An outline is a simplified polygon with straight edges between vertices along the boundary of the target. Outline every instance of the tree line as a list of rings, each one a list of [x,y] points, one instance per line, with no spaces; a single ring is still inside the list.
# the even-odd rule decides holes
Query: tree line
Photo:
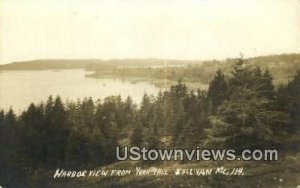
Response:
[[[276,148],[288,152],[299,151],[300,99],[300,71],[287,84],[274,88],[272,81],[272,76],[267,69],[263,70],[240,58],[235,64],[231,73],[225,75],[220,69],[216,72],[214,77],[210,82],[208,91],[199,90],[190,92],[185,84],[180,81],[167,91],[161,91],[155,96],[145,94],[139,105],[133,103],[130,97],[122,100],[120,96],[111,96],[104,99],[95,101],[91,98],[86,98],[82,100],[63,102],[59,96],[55,97],[50,96],[47,101],[31,105],[19,115],[15,115],[13,109],[6,111],[0,110],[0,181],[5,185],[21,184],[39,169],[53,169],[59,167],[80,167],[84,168],[105,165],[115,162],[115,146],[144,146],[149,149],[168,148],[194,148],[198,146],[204,148],[230,148],[239,151],[246,148],[251,149]]]

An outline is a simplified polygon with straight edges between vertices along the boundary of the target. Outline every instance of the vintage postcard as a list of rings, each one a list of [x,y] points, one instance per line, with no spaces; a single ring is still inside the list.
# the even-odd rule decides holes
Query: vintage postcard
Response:
[[[47,0],[0,0],[0,188],[49,187],[89,188],[93,187],[116,188],[150,188],[154,187],[171,188],[183,187],[214,188],[270,188],[300,188],[300,0],[294,0]]]

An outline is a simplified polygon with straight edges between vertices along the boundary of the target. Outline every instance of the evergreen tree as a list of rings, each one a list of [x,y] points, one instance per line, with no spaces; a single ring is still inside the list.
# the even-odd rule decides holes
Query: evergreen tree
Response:
[[[269,99],[274,99],[274,95],[275,95],[274,91],[274,87],[272,81],[273,83],[273,79],[271,75],[269,70],[267,68],[264,73],[262,78],[263,82],[261,90],[262,90],[262,95]]]
[[[45,111],[45,123],[46,127],[47,127],[45,136],[46,138],[45,150],[46,162],[48,166],[56,166],[63,163],[65,159],[65,149],[67,145],[67,141],[69,133],[69,130],[67,126],[67,116],[65,108],[62,102],[60,97],[56,97],[54,101],[53,100],[51,96],[50,96],[46,104]]]
[[[227,84],[225,80],[225,75],[221,72],[220,68],[216,73],[216,74],[212,81],[210,82],[208,90],[208,94],[207,94],[209,106],[208,107],[210,115],[215,113],[218,106],[222,104],[222,103],[225,99],[227,94]]]
[[[27,158],[24,159],[23,147],[21,137],[22,139],[22,132],[20,131],[20,127],[18,123],[18,119],[16,115],[11,108],[8,112],[4,113],[2,125],[0,127],[0,179],[1,185],[15,187],[19,187],[25,184],[27,175],[24,166],[26,163]]]
[[[257,69],[253,69],[249,66],[245,64],[240,60],[235,67],[230,84],[231,92],[228,100],[225,101],[217,112],[216,116],[211,116],[210,121],[212,128],[208,130],[209,135],[211,142],[215,142],[216,145],[227,147],[239,149],[246,148],[250,149],[253,148],[265,147],[269,144],[274,144],[283,138],[283,135],[274,134],[280,132],[287,123],[287,117],[284,113],[274,110],[272,105],[273,101],[261,94],[261,88],[259,87],[262,80],[261,75]]]
[[[27,110],[22,113],[21,118],[21,119],[23,126],[24,133],[23,138],[24,147],[26,148],[26,157],[31,160],[30,161],[31,167],[35,168],[39,168],[43,166],[45,162],[45,154],[44,156],[45,148],[45,144],[46,140],[45,139],[46,135],[45,134],[46,128],[44,124],[44,108],[42,104],[38,106],[32,103]]]
[[[5,115],[4,114],[4,110],[2,109],[0,109],[0,128],[3,124],[3,122]]]
[[[288,84],[289,100],[285,102],[289,103],[289,107],[291,116],[291,124],[290,128],[291,132],[300,134],[299,133],[300,129],[300,88],[300,71],[298,71],[296,75],[294,77],[292,81]]]

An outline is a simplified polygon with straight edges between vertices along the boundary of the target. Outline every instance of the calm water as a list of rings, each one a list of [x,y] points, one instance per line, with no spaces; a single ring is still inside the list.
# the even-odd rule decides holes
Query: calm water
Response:
[[[57,72],[49,70],[44,70],[42,71],[4,71],[0,72],[0,108],[7,110],[11,107],[18,112],[20,112],[28,107],[31,102],[38,102],[47,100],[49,95],[60,95],[64,100],[69,99],[75,100],[79,98],[81,99],[85,97],[93,97],[93,99],[104,98],[113,95],[121,95],[123,99],[128,96],[131,96],[134,102],[140,102],[144,93],[155,94],[160,90],[150,83],[146,82],[131,83],[127,81],[123,81],[119,79],[97,79],[85,77],[86,72],[83,70],[64,70]]]

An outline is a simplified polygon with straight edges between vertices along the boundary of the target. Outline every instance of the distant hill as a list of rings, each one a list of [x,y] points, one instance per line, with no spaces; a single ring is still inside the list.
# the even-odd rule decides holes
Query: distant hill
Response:
[[[86,62],[89,62],[85,60],[84,61],[76,60],[32,60],[34,61],[30,61],[14,62],[9,64],[1,65],[0,68],[2,70],[35,70],[54,69],[65,69],[76,68],[74,69],[80,68],[84,68]]]
[[[134,67],[153,66],[162,65],[165,61],[161,59],[111,59],[109,60],[93,59],[46,59],[44,60],[37,60],[17,62],[9,63],[11,64],[0,65],[0,70],[35,70],[58,69],[87,69],[98,68],[103,66],[118,67]],[[168,64],[177,65],[181,65],[184,63],[199,63],[199,61],[193,61],[173,60],[167,60]]]
[[[232,65],[237,59],[215,60],[210,60],[206,61],[198,60],[190,61],[192,60],[176,60],[170,59],[166,60],[160,59],[111,59],[107,60],[97,59],[41,59],[39,60],[25,61],[15,62],[3,65],[0,65],[0,70],[33,70],[56,69],[76,69],[95,68],[103,66],[122,67],[126,68],[127,66],[132,67],[155,66],[164,64],[164,61],[167,61],[168,65],[177,65],[198,64],[202,64],[202,66],[214,67],[227,67]],[[283,54],[277,55],[262,56],[246,59],[251,63],[252,63],[263,68],[267,67],[270,68],[283,67],[287,67],[291,68],[296,65],[297,68],[300,63],[300,54]],[[227,65],[223,64],[226,63]]]
[[[232,70],[233,66],[237,59],[216,60],[202,61],[174,60],[152,59],[112,59],[108,60],[94,59],[81,59],[83,60],[75,59],[54,59],[52,60],[37,60],[20,62],[16,62],[0,66],[0,70],[23,70],[72,69],[84,69],[95,72],[87,76],[96,78],[100,78],[103,76],[110,76],[126,78],[134,77],[138,77],[150,79],[162,79],[166,76],[167,79],[175,81],[180,80],[192,82],[198,82],[208,84],[213,77],[217,69],[221,69],[225,74],[229,75]],[[246,59],[251,66],[258,66],[263,69],[269,69],[274,79],[274,84],[276,85],[283,84],[290,80],[297,70],[300,70],[300,54],[283,54],[279,55],[273,55],[250,58]],[[165,74],[163,66],[166,60],[168,67],[166,75]]]

